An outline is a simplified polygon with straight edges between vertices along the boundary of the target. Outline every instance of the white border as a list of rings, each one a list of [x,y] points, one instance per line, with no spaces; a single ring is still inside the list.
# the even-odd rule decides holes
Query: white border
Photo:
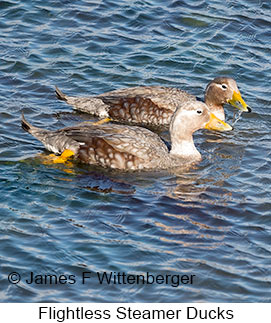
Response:
[[[22,323],[20,322],[34,323],[77,322],[112,322],[116,323],[121,322],[136,322],[140,323],[153,322],[208,322],[206,323],[215,322],[254,323],[271,323],[270,312],[270,303],[176,303],[0,303],[0,312],[1,322],[6,323]],[[153,310],[161,315],[159,319],[128,318],[129,310],[132,316],[140,317],[141,313],[152,313]],[[187,318],[187,313],[190,311],[191,316],[195,315],[196,311],[204,316],[208,313],[212,318],[205,319],[195,318]],[[61,315],[69,310],[70,315],[78,313],[79,318],[61,320]],[[108,317],[110,312],[110,318],[97,318],[91,317],[91,311],[98,317],[101,313]],[[59,318],[49,318],[49,312],[51,308],[51,313],[59,313]],[[81,314],[87,311],[89,318],[82,319]],[[162,318],[163,313],[168,313],[169,318]],[[218,312],[224,311],[224,315],[218,316]],[[41,320],[39,316],[40,311],[46,312],[41,315]],[[172,313],[178,314],[178,318]]]

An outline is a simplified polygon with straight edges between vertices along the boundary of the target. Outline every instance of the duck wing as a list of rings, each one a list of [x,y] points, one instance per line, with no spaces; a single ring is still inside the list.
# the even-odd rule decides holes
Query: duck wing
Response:
[[[159,160],[168,157],[168,149],[158,135],[144,128],[110,124],[97,126],[98,125],[92,125],[80,124],[82,125],[62,129],[63,134],[80,144],[80,148],[78,154],[79,158],[83,161],[90,164],[98,164],[107,167],[122,169],[136,169],[145,168]]]
[[[159,86],[140,86],[110,91],[97,96],[87,97],[72,97],[66,95],[56,87],[56,92],[58,99],[65,101],[76,109],[80,111],[92,114],[101,117],[110,117],[115,120],[148,125],[169,125],[173,112],[182,104],[188,101],[196,100],[196,98],[186,92],[176,88],[163,87]]]
[[[141,87],[136,87],[117,90],[113,91],[98,96],[95,98],[100,98],[105,104],[109,106],[108,113],[110,117],[117,120],[126,121],[133,123],[156,125],[169,125],[173,112],[183,103],[195,98],[195,97],[180,89],[157,86],[143,86]]]

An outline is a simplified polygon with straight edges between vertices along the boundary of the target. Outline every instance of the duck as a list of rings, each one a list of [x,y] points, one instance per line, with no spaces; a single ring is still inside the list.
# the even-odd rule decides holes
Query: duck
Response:
[[[97,96],[85,97],[66,96],[57,86],[55,92],[58,99],[66,102],[76,110],[94,115],[104,119],[117,121],[140,125],[161,126],[169,126],[171,118],[175,110],[183,103],[193,100],[198,100],[195,96],[177,88],[172,87],[154,86],[139,86],[115,90],[101,94]],[[242,97],[235,80],[229,77],[215,77],[207,86],[205,92],[204,100],[211,112],[215,114],[220,120],[225,121],[225,114],[223,105],[227,103],[233,106],[243,112],[251,112],[251,108],[246,104]]]
[[[231,126],[218,118],[210,111],[206,104],[195,100],[191,100],[181,105],[174,113],[171,120],[169,130],[171,141],[171,149],[169,150],[166,144],[157,134],[146,128],[137,126],[111,123],[106,123],[98,125],[87,121],[73,126],[67,127],[54,131],[39,128],[34,126],[27,122],[23,114],[21,122],[24,130],[31,134],[37,139],[42,142],[46,149],[63,158],[74,158],[86,164],[97,165],[107,168],[122,170],[135,170],[166,169],[190,164],[201,160],[201,155],[194,144],[193,137],[193,133],[198,130],[203,128],[212,130],[227,131],[233,130]]]

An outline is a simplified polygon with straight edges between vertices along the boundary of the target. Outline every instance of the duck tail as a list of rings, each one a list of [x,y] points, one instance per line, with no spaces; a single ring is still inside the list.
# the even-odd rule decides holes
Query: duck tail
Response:
[[[24,130],[29,133],[31,133],[31,128],[33,128],[33,126],[28,122],[26,120],[24,116],[24,114],[22,111],[22,116],[21,123],[23,130]]]
[[[31,134],[39,140],[41,141],[51,132],[48,130],[39,128],[32,125],[25,119],[23,112],[22,111],[22,116],[21,123],[23,130]]]
[[[21,122],[22,128],[33,136],[41,142],[42,142],[46,149],[56,154],[62,154],[65,150],[69,150],[69,155],[71,151],[74,155],[78,150],[80,146],[80,144],[71,138],[65,135],[65,133],[60,131],[52,131],[45,129],[39,128],[32,125],[27,121],[26,120],[23,113],[22,112],[22,117]]]
[[[55,87],[55,91],[56,95],[59,100],[66,101],[67,103],[67,97],[56,85]]]

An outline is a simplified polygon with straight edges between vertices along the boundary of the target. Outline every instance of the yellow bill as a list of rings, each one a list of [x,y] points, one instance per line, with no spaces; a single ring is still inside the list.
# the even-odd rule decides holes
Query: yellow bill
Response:
[[[251,108],[246,104],[241,95],[240,92],[238,92],[234,91],[233,94],[232,99],[228,100],[228,103],[240,110],[246,112],[251,112]]]
[[[212,113],[210,111],[210,118],[209,122],[205,125],[205,128],[209,130],[222,131],[220,132],[227,131],[231,131],[232,129],[232,127],[228,124],[218,118]]]

